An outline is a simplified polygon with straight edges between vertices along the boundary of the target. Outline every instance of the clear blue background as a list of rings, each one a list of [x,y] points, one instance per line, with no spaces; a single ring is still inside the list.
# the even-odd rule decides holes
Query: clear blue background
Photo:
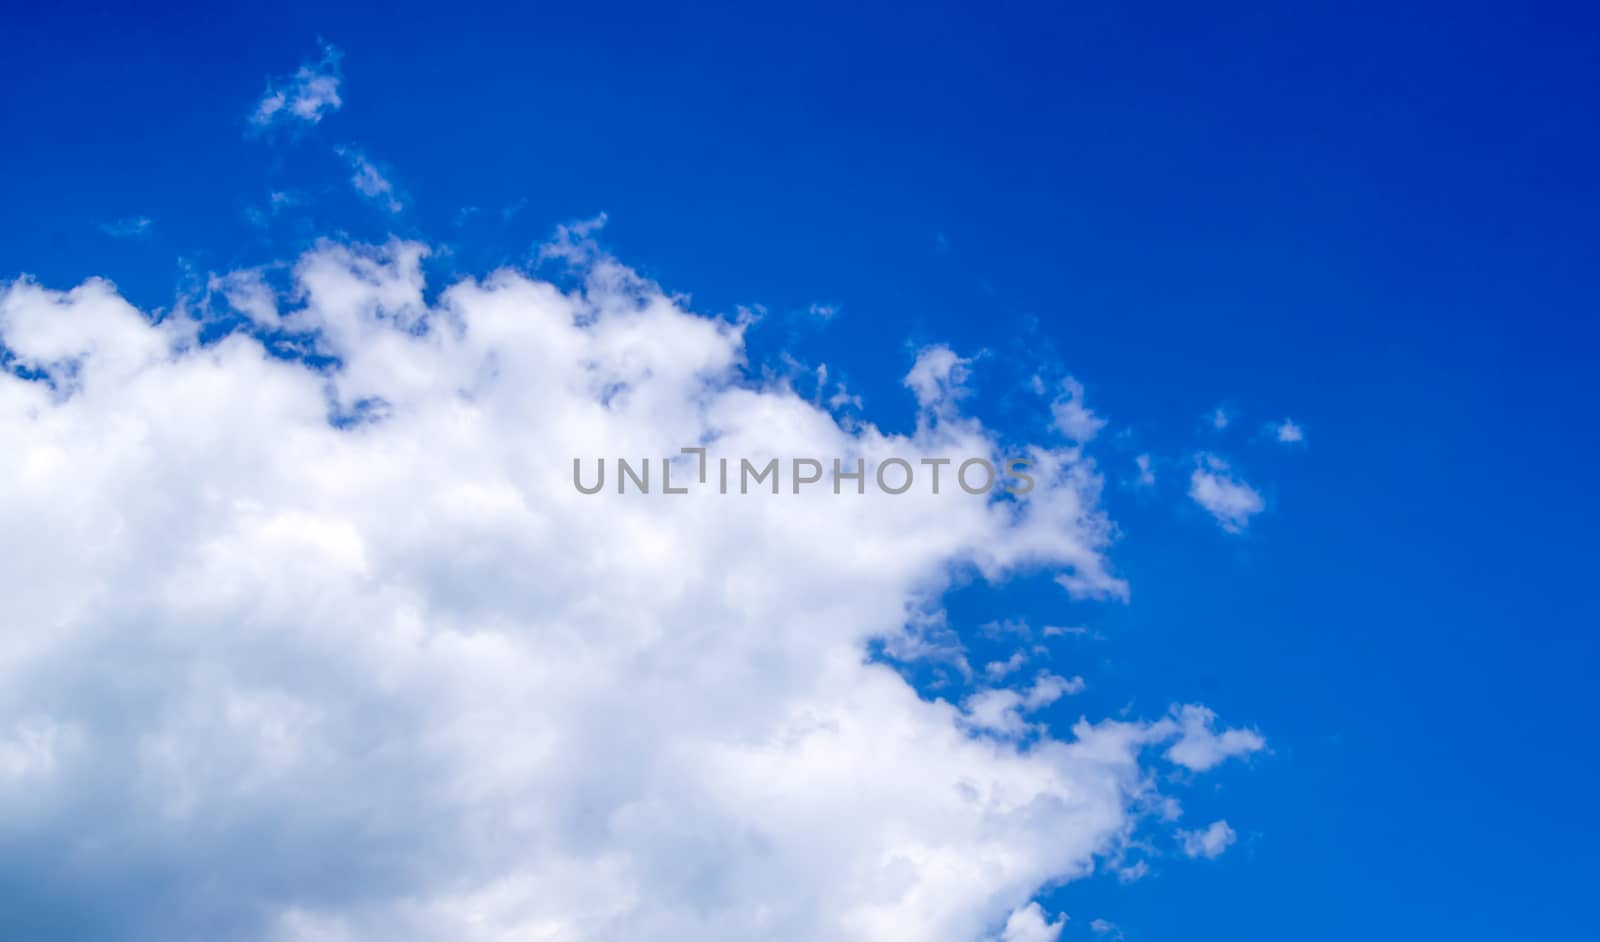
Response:
[[[1056,720],[1198,700],[1267,734],[1273,753],[1202,778],[1185,800],[1190,827],[1227,816],[1241,841],[1215,863],[1157,858],[1150,877],[1128,886],[1106,876],[1064,887],[1046,901],[1075,915],[1065,938],[1085,938],[1096,915],[1117,922],[1131,940],[1549,939],[1589,936],[1595,880],[1595,496],[1597,15],[1579,4],[1190,3],[994,4],[916,8],[528,4],[481,12],[462,4],[141,8],[139,14],[88,5],[9,5],[0,32],[0,278],[27,272],[58,288],[105,274],[141,306],[167,306],[202,273],[290,258],[316,235],[413,236],[453,249],[433,262],[436,278],[524,260],[556,223],[609,212],[604,241],[622,258],[713,313],[760,303],[769,313],[753,340],[757,360],[786,348],[841,375],[888,427],[907,427],[914,405],[899,384],[916,342],[949,341],[959,352],[991,351],[978,366],[979,410],[1021,438],[1037,436],[1038,408],[1013,394],[1016,381],[1053,356],[1087,384],[1090,405],[1133,436],[1096,442],[1122,538],[1112,555],[1134,590],[1129,605],[1072,606],[1041,580],[957,593],[951,611],[963,634],[994,617],[1092,626],[1105,638],[1064,646],[1056,668],[1091,682]],[[344,108],[314,128],[264,141],[245,132],[266,80],[316,58],[319,35],[344,50]],[[1246,534],[1231,537],[1181,495],[1185,460],[1202,447],[1225,455],[1269,500]],[[353,195],[334,145],[355,145],[388,169],[410,204],[394,218]],[[1308,429],[1307,447],[1287,450],[1264,438],[1260,424],[1288,414]],[[1123,486],[1138,451],[1169,459],[1153,492]],[[309,197],[260,228],[245,218],[274,189]],[[155,220],[145,238],[111,238],[100,226],[134,215]],[[1220,434],[1203,417],[1225,402],[1240,418]],[[841,310],[825,328],[800,313],[819,301]]]

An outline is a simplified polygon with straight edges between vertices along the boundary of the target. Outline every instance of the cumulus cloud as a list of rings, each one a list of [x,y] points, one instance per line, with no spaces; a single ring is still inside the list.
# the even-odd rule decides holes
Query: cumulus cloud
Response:
[[[266,128],[283,123],[301,122],[311,124],[319,123],[325,113],[338,110],[343,104],[338,90],[342,80],[340,69],[341,52],[329,43],[321,44],[322,56],[318,62],[302,64],[293,75],[272,81],[251,116],[250,123],[257,128]]]
[[[1233,476],[1227,463],[1214,455],[1202,455],[1197,466],[1191,474],[1189,496],[1214,517],[1224,530],[1233,533],[1241,532],[1248,524],[1250,518],[1264,509],[1264,502],[1260,494],[1251,486]]]
[[[1184,853],[1188,856],[1209,859],[1215,859],[1236,841],[1236,834],[1226,820],[1217,820],[1206,828],[1192,831],[1179,831],[1178,836]]]
[[[380,168],[361,152],[352,148],[342,147],[335,151],[347,161],[352,171],[351,184],[362,196],[391,213],[399,213],[405,208],[395,186]]]
[[[319,243],[292,265],[292,290],[276,299],[257,275],[219,275],[214,289],[259,329],[218,335],[183,315],[141,313],[102,280],[58,292],[24,279],[0,292],[0,532],[10,541],[0,579],[0,829],[15,852],[1,862],[10,920],[52,938],[457,939],[955,942],[1049,939],[1060,929],[1028,902],[1043,887],[1085,875],[1124,842],[1166,759],[1195,770],[1261,746],[1192,707],[1152,722],[1089,719],[1018,742],[974,727],[979,713],[1004,726],[1082,685],[1048,673],[989,707],[926,698],[869,649],[908,636],[953,580],[1049,568],[1078,596],[1118,596],[1097,473],[1072,450],[1035,449],[1037,488],[1026,496],[834,494],[579,494],[570,481],[573,457],[670,457],[697,443],[724,454],[863,457],[1001,453],[994,432],[953,411],[960,357],[926,350],[907,379],[925,408],[947,411],[908,436],[839,421],[786,387],[750,378],[740,323],[702,316],[569,232],[555,255],[578,265],[570,287],[505,269],[424,295],[423,245]]]
[[[1045,913],[1038,903],[1034,902],[1016,910],[1009,916],[998,942],[1057,942],[1061,935],[1067,919],[1063,914],[1053,922],[1049,921]]]

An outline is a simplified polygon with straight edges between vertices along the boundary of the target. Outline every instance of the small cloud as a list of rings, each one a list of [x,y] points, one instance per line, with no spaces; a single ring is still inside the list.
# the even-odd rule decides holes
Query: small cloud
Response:
[[[148,235],[154,220],[148,217],[140,216],[130,217],[100,224],[100,228],[103,233],[114,238],[138,238]]]
[[[602,253],[597,237],[607,224],[608,216],[604,211],[588,219],[557,225],[554,237],[539,247],[537,258],[541,263],[552,260],[560,261],[575,266],[589,264],[601,257]],[[741,309],[740,315],[741,323],[745,322],[745,312]],[[527,201],[521,200],[516,204],[518,208]]]
[[[1036,709],[1054,702],[1062,696],[1079,694],[1086,689],[1086,682],[1080,675],[1066,679],[1044,670],[1036,679],[1034,686],[1028,692],[1024,700],[1024,706],[1029,709]]]
[[[460,207],[454,219],[454,226],[459,227],[464,226],[471,218],[483,212],[480,207],[472,205]]]
[[[1040,671],[1031,687],[1025,689],[997,688],[983,690],[968,697],[964,704],[965,720],[972,728],[1007,736],[1020,736],[1028,731],[1029,727],[1022,714],[1038,710],[1055,702],[1063,696],[1079,694],[1087,687],[1083,677],[1064,678],[1047,671]]]
[[[862,409],[864,404],[860,395],[850,394],[844,383],[836,383],[836,391],[827,401],[830,409],[836,411],[846,408]]]
[[[1177,832],[1184,853],[1191,858],[1215,859],[1237,840],[1237,834],[1225,820],[1219,820],[1204,829]]]
[[[348,161],[353,171],[351,182],[356,190],[391,213],[399,213],[405,208],[392,183],[376,165],[360,152],[354,149],[341,147],[336,149],[337,153]]]
[[[1225,531],[1232,533],[1242,532],[1251,517],[1264,509],[1264,500],[1255,489],[1232,475],[1227,464],[1216,456],[1202,455],[1199,466],[1192,472],[1189,492],[1189,496],[1216,519]]]
[[[292,76],[271,82],[249,120],[254,127],[265,129],[282,122],[319,123],[325,113],[339,109],[343,103],[338,91],[342,78],[340,70],[341,51],[324,41],[321,45],[323,56],[318,62],[303,64]]]
[[[1217,733],[1212,729],[1216,716],[1212,710],[1201,705],[1189,704],[1177,710],[1179,738],[1165,753],[1167,760],[1196,772],[1204,772],[1231,758],[1244,756],[1264,749],[1266,745],[1264,738],[1253,730],[1236,728]]]
[[[529,202],[525,198],[520,198],[505,206],[501,211],[502,221],[508,221],[523,211]],[[604,213],[599,218],[603,225]]]
[[[1141,860],[1131,865],[1118,868],[1116,872],[1119,881],[1126,884],[1134,883],[1148,875],[1149,867],[1146,861]]]
[[[1073,377],[1068,377],[1061,383],[1061,393],[1052,403],[1051,408],[1054,427],[1070,440],[1078,444],[1088,443],[1107,423],[1083,405],[1084,386]]]
[[[1085,626],[1067,626],[1047,625],[1043,627],[1042,632],[1045,637],[1074,636],[1087,636],[1091,631]]]
[[[1292,420],[1287,418],[1282,422],[1271,426],[1278,442],[1283,443],[1300,443],[1304,441],[1304,429]]]
[[[1152,459],[1149,454],[1140,454],[1134,458],[1138,473],[1136,483],[1143,488],[1154,485],[1156,479],[1153,470]]]
[[[808,313],[812,316],[820,320],[827,321],[832,320],[838,313],[838,308],[834,305],[818,303],[812,303],[808,309]]]
[[[1008,634],[1016,634],[1027,638],[1031,632],[1030,626],[1025,620],[1008,618],[999,620],[992,620],[981,625],[979,630],[987,637],[1001,637]]]
[[[992,681],[997,681],[1018,670],[1023,666],[1027,659],[1026,652],[1016,651],[1006,661],[991,661],[985,667],[985,674]]]
[[[1089,928],[1094,934],[1107,937],[1114,942],[1123,938],[1123,934],[1117,925],[1102,918],[1098,918],[1090,921]]]
[[[1232,420],[1232,416],[1228,413],[1224,407],[1219,406],[1209,415],[1209,420],[1213,427],[1218,430],[1226,429]]]
[[[285,210],[306,203],[306,197],[293,191],[273,191],[268,194],[266,210],[254,205],[247,206],[245,210],[246,219],[253,225],[263,228],[269,224],[271,220]]]
[[[912,390],[920,407],[929,410],[967,396],[968,391],[965,385],[970,375],[971,359],[959,357],[947,346],[938,343],[919,350],[912,368],[904,378],[903,383]]]

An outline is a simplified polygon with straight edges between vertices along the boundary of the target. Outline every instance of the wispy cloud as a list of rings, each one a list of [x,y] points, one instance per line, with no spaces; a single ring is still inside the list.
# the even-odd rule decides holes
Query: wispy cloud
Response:
[[[103,233],[114,238],[136,238],[148,235],[153,224],[153,219],[143,216],[137,216],[101,223],[100,228]]]
[[[1070,375],[1061,383],[1060,392],[1051,405],[1053,424],[1066,438],[1075,443],[1082,444],[1092,440],[1107,423],[1083,404],[1084,386]]]
[[[1139,473],[1135,482],[1142,487],[1154,486],[1156,479],[1152,459],[1148,453],[1136,455],[1134,460]]]
[[[1189,496],[1216,519],[1223,529],[1232,533],[1239,533],[1248,525],[1249,519],[1264,510],[1264,502],[1259,492],[1245,482],[1234,477],[1227,463],[1214,455],[1202,455],[1190,479]]]
[[[270,224],[271,220],[285,210],[306,203],[305,197],[293,191],[273,191],[268,194],[266,209],[256,205],[248,205],[244,212],[247,221],[258,227],[265,227]]]
[[[329,43],[322,42],[322,58],[318,62],[302,64],[292,76],[272,81],[251,116],[250,123],[257,128],[266,128],[285,122],[319,123],[325,113],[337,110],[343,105],[339,90],[342,79],[340,64],[342,53]]]
[[[361,194],[392,213],[399,213],[406,207],[394,185],[378,166],[359,151],[351,148],[341,147],[336,152],[348,162],[353,171],[350,184]]]
[[[1292,420],[1287,418],[1281,422],[1271,426],[1278,442],[1283,443],[1298,443],[1303,442],[1305,437],[1303,428]]]

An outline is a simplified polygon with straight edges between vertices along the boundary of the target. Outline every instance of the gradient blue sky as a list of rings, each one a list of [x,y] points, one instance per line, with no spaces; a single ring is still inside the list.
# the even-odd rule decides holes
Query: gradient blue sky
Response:
[[[1065,364],[1124,435],[1098,443],[1131,602],[1069,606],[1043,583],[958,591],[950,613],[965,635],[997,612],[1093,628],[1081,671],[1099,682],[1066,710],[1103,715],[1194,700],[1263,730],[1273,753],[1218,775],[1185,801],[1195,823],[1227,814],[1240,843],[1214,863],[1169,862],[1131,885],[1104,878],[1071,884],[1050,898],[1066,912],[1100,912],[1133,939],[1575,938],[1593,918],[1580,900],[1593,885],[1595,661],[1596,403],[1597,17],[1590,9],[1540,4],[994,4],[877,11],[856,5],[758,12],[749,5],[524,5],[483,12],[448,4],[141,8],[136,14],[71,3],[7,11],[0,35],[0,278],[26,273],[55,288],[104,274],[140,306],[166,307],[202,273],[292,257],[318,235],[407,236],[452,248],[429,262],[438,275],[524,262],[557,224],[606,212],[605,245],[706,312],[764,307],[752,353],[825,360],[889,427],[911,425],[915,405],[900,383],[916,346],[938,340],[979,359],[977,412],[1023,440],[1035,431],[1004,391],[1044,361]],[[267,81],[317,57],[318,36],[342,50],[344,107],[315,126],[256,135],[247,120]],[[1181,494],[1190,455],[1223,453],[1268,504],[1243,534],[1227,534]],[[387,172],[407,206],[391,215],[352,193],[338,147],[358,148]],[[1303,447],[1282,448],[1262,428],[1289,415],[1307,431]],[[1160,456],[1156,489],[1130,487],[1134,454]],[[262,224],[249,218],[276,191],[303,197]],[[121,220],[150,219],[141,235],[112,235]],[[1226,430],[1207,424],[1219,405],[1236,417]],[[805,313],[815,303],[838,310],[825,325]]]

